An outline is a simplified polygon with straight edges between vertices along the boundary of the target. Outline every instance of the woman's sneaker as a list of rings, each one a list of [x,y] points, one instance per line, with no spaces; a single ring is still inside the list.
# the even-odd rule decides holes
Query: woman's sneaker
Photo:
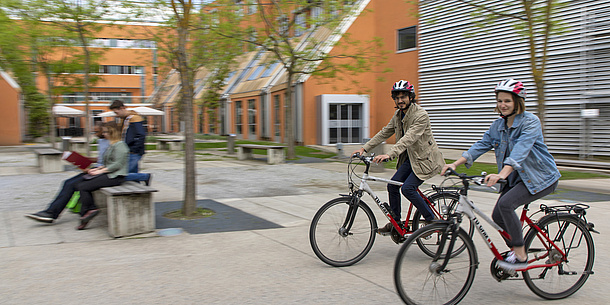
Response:
[[[29,218],[33,219],[40,222],[49,223],[53,223],[54,219],[55,220],[51,214],[45,211],[41,211],[36,213],[30,214],[26,214],[25,216]]]
[[[519,260],[513,251],[511,251],[504,260],[498,261],[498,266],[503,269],[513,271],[513,270],[524,269],[528,267],[527,259],[523,261]]]

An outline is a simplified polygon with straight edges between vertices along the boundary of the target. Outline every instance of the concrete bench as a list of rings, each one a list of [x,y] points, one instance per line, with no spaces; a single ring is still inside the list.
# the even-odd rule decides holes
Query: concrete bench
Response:
[[[102,188],[94,192],[94,200],[99,207],[106,207],[108,216],[108,226],[109,234],[113,237],[120,237],[151,232],[155,230],[155,211],[152,193],[158,190],[132,181],[128,181],[119,186]]]
[[[279,164],[285,162],[285,153],[284,146],[259,145],[253,144],[237,144],[238,152],[238,160],[242,160],[253,159],[252,150],[256,149],[267,150],[267,164]]]
[[[182,150],[182,144],[183,140],[179,139],[158,139],[157,142],[157,149],[159,150],[180,151]]]
[[[72,139],[70,141],[70,148],[69,150],[75,151],[81,154],[85,154],[86,152],[86,141],[82,140],[78,140]]]
[[[46,173],[63,172],[64,168],[62,160],[62,152],[58,150],[51,148],[41,148],[39,149],[34,149],[34,152],[37,156],[38,166],[41,173]]]

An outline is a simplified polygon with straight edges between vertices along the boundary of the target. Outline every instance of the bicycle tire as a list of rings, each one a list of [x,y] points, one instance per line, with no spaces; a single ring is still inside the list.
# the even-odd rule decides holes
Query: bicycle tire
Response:
[[[572,214],[551,214],[542,218],[537,224],[549,237],[567,256],[567,260],[552,268],[535,268],[522,272],[526,285],[537,295],[546,299],[561,299],[570,296],[582,287],[592,272],[595,253],[593,239],[583,220]],[[547,250],[551,247],[546,240],[542,243],[541,238],[537,238],[538,232],[531,227],[524,240],[525,246],[529,253],[537,257],[545,256],[544,261],[539,263],[546,263],[561,258],[555,249]],[[569,274],[560,274],[561,269]]]
[[[455,192],[437,192],[428,196],[428,200],[434,205],[441,215],[444,220],[446,220],[450,214],[454,213],[459,202],[459,194]],[[435,255],[436,251],[436,246],[440,240],[438,234],[434,234],[424,238],[415,240],[417,244],[424,253],[431,257]],[[424,226],[424,220],[419,211],[416,211],[413,216],[412,229],[414,231]],[[461,227],[467,229],[468,236],[472,238],[474,231],[474,225],[469,217],[463,217]],[[452,253],[453,256],[460,254],[465,248],[462,246],[455,249]]]
[[[310,226],[309,235],[311,247],[318,258],[327,264],[337,267],[349,266],[356,263],[366,256],[371,249],[375,240],[377,227],[377,223],[374,215],[372,211],[363,201],[359,201],[354,221],[350,231],[343,234],[339,232],[344,224],[352,197],[344,196],[330,201],[323,205],[317,212],[313,218]]]
[[[457,232],[451,234],[450,223],[436,223],[418,229],[402,246],[397,256],[394,268],[394,284],[399,295],[406,304],[457,304],[464,298],[472,285],[478,264],[477,253],[473,241],[462,228],[458,228]],[[446,252],[452,234],[457,233],[456,246],[460,243],[464,245],[464,252],[458,256],[451,256],[444,270],[436,271],[442,265],[447,252],[436,259],[425,254],[420,251],[414,251],[414,241],[426,234],[437,231],[442,232],[442,236],[448,239],[440,253]]]

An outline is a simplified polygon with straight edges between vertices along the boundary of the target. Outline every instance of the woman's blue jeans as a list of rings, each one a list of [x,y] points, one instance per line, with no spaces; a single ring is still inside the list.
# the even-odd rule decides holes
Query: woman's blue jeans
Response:
[[[418,188],[424,181],[418,178],[413,171],[409,160],[407,159],[398,169],[391,180],[405,183],[401,186],[389,184],[386,186],[389,194],[389,203],[395,215],[400,218],[401,216],[401,192],[419,211],[426,220],[430,220],[434,219],[433,213],[424,200],[419,194],[417,190]],[[394,219],[398,221],[399,219]]]

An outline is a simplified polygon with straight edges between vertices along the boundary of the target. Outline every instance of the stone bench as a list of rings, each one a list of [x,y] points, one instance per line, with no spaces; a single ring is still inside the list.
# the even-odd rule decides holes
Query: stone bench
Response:
[[[267,150],[267,164],[279,164],[285,162],[285,146],[258,145],[254,144],[237,144],[238,154],[238,160],[242,160],[253,159],[252,151],[256,149]]]
[[[81,154],[85,154],[86,152],[86,141],[82,140],[78,140],[72,139],[70,141],[70,146],[69,150],[75,151]]]
[[[37,156],[38,166],[41,173],[47,173],[62,172],[64,169],[64,165],[62,161],[62,152],[58,150],[51,148],[42,148],[38,149],[34,149],[34,152]]]
[[[94,192],[94,200],[99,207],[106,207],[108,218],[108,228],[110,236],[115,237],[122,237],[151,232],[155,230],[155,211],[152,193],[158,190],[132,181],[128,181],[118,186],[102,188]]]
[[[180,151],[182,150],[182,144],[183,140],[179,139],[158,139],[157,142],[157,149],[159,150]]]

